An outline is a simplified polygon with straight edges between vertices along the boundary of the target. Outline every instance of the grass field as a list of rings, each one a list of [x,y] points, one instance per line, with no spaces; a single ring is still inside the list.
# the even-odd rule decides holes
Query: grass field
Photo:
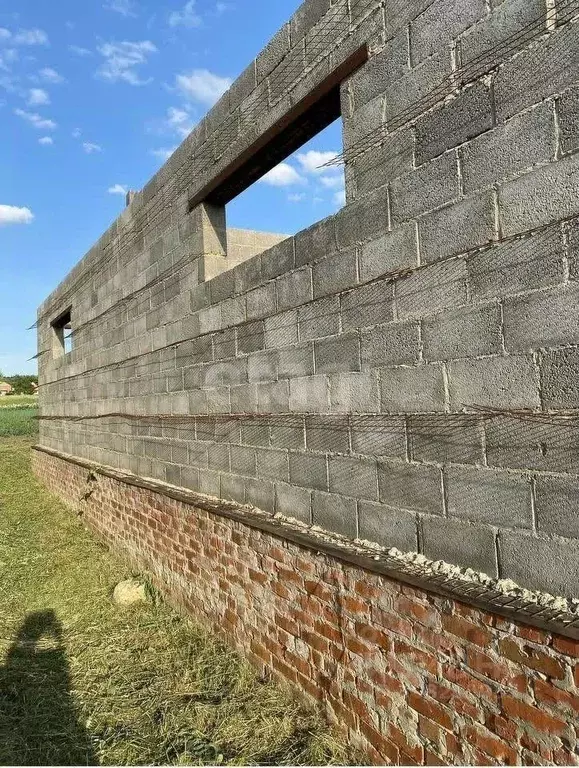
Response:
[[[38,396],[18,395],[16,396],[9,396],[0,398],[0,437],[15,436],[21,435],[30,436],[35,435],[38,430],[38,423],[36,418],[38,411]]]
[[[73,513],[44,491],[31,474],[29,465],[30,439],[3,438],[0,447],[0,765],[257,764],[321,764],[350,762],[349,757],[316,714],[304,710],[290,693],[272,681],[260,679],[239,657],[156,599],[138,607],[120,609],[110,601],[115,583],[133,574],[86,531]]]

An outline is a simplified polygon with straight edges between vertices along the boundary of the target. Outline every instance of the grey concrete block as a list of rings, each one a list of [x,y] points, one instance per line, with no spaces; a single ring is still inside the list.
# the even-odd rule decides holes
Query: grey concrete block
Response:
[[[346,175],[350,174],[346,185],[348,190],[354,185],[356,192],[356,197],[361,197],[390,183],[409,172],[413,169],[415,140],[413,128],[408,127],[384,137],[379,146],[356,157],[346,168]],[[357,123],[358,133],[362,135],[362,140],[366,140],[370,127],[362,121]],[[348,137],[343,140],[347,149]]]
[[[243,446],[230,445],[230,467],[233,474],[247,476],[255,476],[256,472],[256,457],[254,449]]]
[[[559,227],[551,227],[540,231],[531,236],[494,245],[487,249],[469,255],[467,261],[468,283],[471,296],[475,300],[506,296],[533,289],[545,287],[563,282],[564,276],[564,247],[561,233]]]
[[[336,494],[332,494],[314,491],[312,502],[312,518],[314,525],[329,531],[338,533],[353,539],[357,537],[357,515],[356,500]]]
[[[288,452],[281,450],[259,448],[256,450],[257,464],[257,475],[260,479],[265,478],[274,480],[287,482],[289,478]]]
[[[579,286],[566,285],[519,297],[507,299],[504,303],[504,328],[506,351],[528,351],[579,342]]]
[[[347,248],[353,245],[372,241],[389,230],[389,196],[387,188],[381,188],[365,195],[362,200],[353,202],[341,209],[336,218],[336,228],[338,248]]]
[[[403,75],[409,71],[409,57],[408,36],[405,30],[400,32],[386,42],[384,49],[370,58],[367,64],[351,77],[350,86],[354,104],[354,108],[357,112],[365,105],[383,94],[385,86],[393,84]],[[353,117],[356,119],[356,112]]]
[[[560,93],[575,83],[579,61],[579,36],[567,27],[555,32],[509,61],[498,72],[494,81],[494,89],[498,120],[503,120],[552,95]],[[520,87],[523,82],[526,87]]]
[[[514,51],[518,47],[523,48],[527,45],[535,27],[532,23],[546,15],[544,2],[540,0],[501,0],[500,4],[496,3],[492,13],[477,23],[468,30],[461,39],[460,44],[462,65],[466,65],[479,57],[483,60],[488,57],[488,52],[498,46],[504,45],[508,41]]]
[[[346,416],[327,415],[323,416],[307,416],[305,420],[306,434],[306,445],[308,450],[312,451],[338,453],[345,453],[349,452],[350,443],[349,430],[349,418]]]
[[[338,296],[332,296],[312,302],[306,306],[299,309],[298,313],[299,337],[302,341],[335,335],[339,333],[340,327],[340,300]]]
[[[374,501],[378,500],[378,478],[376,461],[366,459],[335,456],[329,456],[329,492],[352,496],[358,499]]]
[[[256,59],[257,80],[261,81],[271,73],[287,54],[290,49],[290,25],[286,23],[281,28],[274,36]]]
[[[518,474],[494,470],[469,467],[451,466],[445,469],[445,483],[448,514],[454,517],[503,528],[532,528],[533,522],[531,499],[531,484],[529,478]]]
[[[295,263],[294,248],[294,238],[290,237],[269,249],[261,254],[261,265],[262,275],[264,280],[270,280],[291,271],[294,267]]]
[[[386,34],[389,39],[400,30],[406,28],[410,22],[418,17],[432,4],[432,0],[408,0],[408,2],[402,4],[397,0],[386,0],[385,4],[386,16]],[[364,0],[355,0],[354,5],[359,4],[364,4]]]
[[[553,477],[538,475],[536,482],[535,490],[537,525],[538,530],[548,534],[556,534],[568,538],[579,539],[579,477]]]
[[[225,330],[214,334],[199,337],[191,342],[192,349],[189,356],[185,350],[184,355],[183,364],[189,365],[193,362],[205,362],[214,359],[215,361],[226,360],[235,357],[237,348],[236,343],[236,333],[235,328],[229,328]],[[211,342],[213,349],[213,354],[211,354]],[[198,347],[199,353],[197,351],[194,347]],[[176,365],[179,367],[179,360]]]
[[[557,110],[559,129],[559,136],[560,146],[563,152],[571,152],[579,149],[579,88],[574,88],[561,96],[557,101]]]
[[[279,514],[302,521],[306,523],[311,523],[311,492],[306,489],[278,482],[275,486],[276,502],[275,511]]]
[[[437,0],[433,3],[430,3],[426,10],[413,21],[410,26],[410,44],[411,56],[413,65],[429,57],[456,38],[470,26],[486,16],[487,10],[485,0],[468,0],[468,2],[448,2],[444,0]]]
[[[419,222],[419,232],[422,262],[434,262],[446,257],[462,253],[496,239],[495,220],[495,201],[491,190],[446,207],[428,215]]]
[[[242,504],[245,502],[245,485],[244,478],[233,475],[225,474],[220,474],[220,498]]]
[[[298,317],[297,310],[290,310],[265,319],[264,321],[266,349],[277,349],[284,346],[296,343],[298,340]]]
[[[442,367],[437,365],[420,365],[411,367],[401,366],[380,369],[381,411],[393,413],[435,412],[444,410],[446,401],[444,377]]]
[[[275,508],[275,484],[260,478],[258,479],[244,478],[245,494],[245,502],[265,511],[273,513]]]
[[[244,324],[237,328],[237,348],[239,353],[248,353],[257,351],[265,348],[265,330],[263,321],[254,321]]]
[[[278,303],[278,309],[283,310],[296,307],[309,301],[313,298],[311,271],[311,267],[304,267],[302,268],[285,274],[276,280]]]
[[[407,423],[409,450],[411,458],[416,461],[433,462],[446,464],[450,462],[465,464],[484,464],[483,441],[484,434],[482,418],[476,415],[460,414],[428,414],[411,416],[407,418]]]
[[[278,353],[278,372],[280,378],[291,378],[295,376],[308,376],[314,374],[314,348],[312,343],[308,343],[297,346],[289,347],[280,349]]]
[[[501,415],[485,422],[485,440],[487,461],[490,466],[506,467],[546,471],[579,473],[579,433],[572,422],[566,424],[564,420],[534,419],[523,419]]]
[[[570,598],[577,598],[577,590],[576,586],[579,581],[579,544],[574,540],[537,538],[519,533],[499,532],[499,543],[500,573],[502,578],[507,578],[530,589],[544,591],[556,596],[562,596]]]
[[[337,248],[335,225],[335,217],[329,217],[298,233],[294,238],[295,246],[295,262],[297,267],[323,260],[335,252]]]
[[[270,442],[270,433],[268,424],[246,422],[242,422],[241,437],[241,442],[243,445],[262,446],[269,446]]]
[[[540,168],[503,185],[499,190],[499,209],[504,234],[508,236],[555,221],[578,214],[579,210],[579,156],[573,155]]]
[[[393,507],[420,512],[442,515],[443,511],[442,480],[441,471],[437,467],[430,465],[391,461],[381,461],[378,465],[379,496],[381,501]]]
[[[207,447],[208,455],[208,465],[209,469],[217,470],[225,472],[229,472],[230,470],[229,446],[227,444],[209,443]]]
[[[574,409],[579,407],[579,351],[577,347],[547,352],[542,356],[541,365],[541,391],[544,407],[548,409]]]
[[[352,415],[350,419],[351,447],[353,453],[377,457],[406,459],[406,431],[404,417],[380,415]]]
[[[386,114],[388,125],[398,127],[416,118],[424,112],[425,106],[431,104],[431,95],[434,90],[441,91],[443,97],[446,93],[445,88],[440,89],[441,83],[446,82],[451,71],[451,60],[450,49],[443,50],[427,59],[404,75],[396,82],[386,88]],[[451,92],[452,87],[449,80],[448,92]]]
[[[501,309],[497,302],[443,313],[422,321],[423,359],[431,361],[499,354],[502,350]]]
[[[274,419],[271,420],[270,435],[271,446],[279,449],[283,448],[288,449],[305,449],[305,431],[304,418],[300,416],[291,416],[286,414],[278,420]]]
[[[361,280],[372,280],[378,277],[404,269],[417,266],[418,262],[417,234],[415,224],[411,223],[395,229],[369,242],[362,246],[359,259]]]
[[[331,0],[308,0],[308,2],[303,3],[294,14],[289,22],[291,31],[291,46],[295,45],[329,10],[331,6]]]
[[[357,254],[355,250],[343,250],[318,262],[313,267],[313,285],[314,297],[318,298],[351,288],[357,283]]]
[[[248,358],[248,378],[250,382],[267,381],[276,381],[278,377],[278,354],[274,351],[265,351],[250,354]]]
[[[380,409],[380,400],[378,384],[378,375],[374,372],[352,373],[338,373],[330,375],[329,379],[330,385],[330,402],[332,411],[342,413],[377,413]]]
[[[391,321],[394,315],[394,304],[393,285],[391,281],[380,281],[358,287],[341,295],[341,308],[342,330],[347,331]]]
[[[536,408],[540,407],[538,376],[531,356],[516,356],[512,356],[452,361],[449,367],[449,380],[450,404],[452,409],[459,410],[473,405],[497,408],[513,409],[522,408]]]
[[[252,320],[263,317],[267,315],[273,315],[276,311],[276,292],[274,283],[268,283],[251,291],[246,295],[247,319]]]
[[[257,85],[256,70],[256,65],[254,60],[233,83],[229,90],[229,95],[230,107],[232,111],[246,98],[250,95]]]
[[[416,125],[416,161],[419,165],[490,130],[494,124],[492,99],[490,88],[482,82],[478,82],[438,109],[419,120]]]
[[[403,323],[387,323],[362,332],[362,364],[364,368],[394,365],[411,364],[418,361],[420,348],[420,328],[418,322],[405,322]]]
[[[199,491],[210,496],[219,497],[220,493],[220,476],[218,471],[207,469],[199,473]]]
[[[392,218],[393,222],[397,223],[410,220],[426,212],[437,208],[459,197],[461,192],[460,187],[458,169],[458,161],[455,153],[447,153],[442,156],[402,177],[394,181],[390,187]]]
[[[230,394],[231,412],[235,414],[246,413],[254,413],[258,410],[257,405],[257,390],[255,382],[230,387]]]
[[[257,385],[258,409],[260,413],[287,413],[289,409],[289,384],[287,380],[273,382],[259,382]]]
[[[290,380],[290,411],[295,412],[327,412],[329,405],[329,389],[327,376],[322,375],[314,375],[316,376],[294,378]]]
[[[328,491],[328,480],[327,459],[325,455],[318,455],[310,453],[304,453],[290,452],[289,457],[289,462],[290,482],[295,485],[300,487]]]
[[[421,522],[422,534],[421,538],[423,554],[428,558],[436,561],[441,560],[456,565],[484,573],[496,578],[498,574],[495,539],[495,535],[492,529],[484,527],[453,520],[445,520],[443,524],[436,518],[424,518]]]
[[[386,505],[364,501],[360,501],[358,505],[359,535],[360,539],[377,543],[388,548],[394,547],[403,552],[414,552],[418,551],[417,528],[417,520],[416,515],[407,511],[393,508]]]
[[[467,193],[488,186],[531,168],[535,165],[554,159],[556,147],[554,112],[551,104],[543,104],[524,114],[515,116],[512,120],[499,126],[494,130],[476,138],[461,149],[461,159],[464,188]]]
[[[315,367],[316,373],[337,373],[360,370],[360,339],[357,333],[348,333],[330,337],[314,342],[315,360]]]
[[[399,319],[418,318],[448,309],[464,305],[467,300],[467,284],[466,280],[467,272],[465,263],[462,259],[429,265],[398,279],[395,284],[396,305]]]

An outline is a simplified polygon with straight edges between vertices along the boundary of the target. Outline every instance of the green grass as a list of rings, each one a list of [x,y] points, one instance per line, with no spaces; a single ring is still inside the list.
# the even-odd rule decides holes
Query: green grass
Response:
[[[5,407],[22,406],[26,405],[32,407],[37,407],[38,403],[38,395],[7,395],[9,396],[0,397],[0,408]]]
[[[23,406],[7,407],[0,403],[0,438],[12,436],[33,436],[38,432],[37,408],[31,408]]]
[[[158,600],[138,607],[118,609],[110,599],[117,582],[134,574],[85,531],[75,515],[43,490],[31,475],[29,464],[30,441],[22,438],[0,439],[0,765],[140,764],[332,764],[348,762],[350,757],[318,715],[297,704],[291,693],[273,681],[260,679],[238,656]]]

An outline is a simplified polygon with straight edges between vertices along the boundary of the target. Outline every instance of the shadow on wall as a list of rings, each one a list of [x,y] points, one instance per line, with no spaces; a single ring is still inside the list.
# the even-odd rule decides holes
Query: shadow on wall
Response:
[[[0,765],[97,765],[98,761],[92,747],[88,733],[78,721],[70,690],[69,667],[63,643],[61,625],[52,609],[28,614],[9,649],[4,666],[0,668]]]

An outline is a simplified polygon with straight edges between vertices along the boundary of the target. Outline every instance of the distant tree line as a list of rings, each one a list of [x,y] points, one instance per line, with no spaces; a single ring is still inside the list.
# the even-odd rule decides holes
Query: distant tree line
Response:
[[[0,381],[4,381],[12,386],[13,390],[12,394],[32,394],[34,391],[33,384],[38,384],[38,377],[33,375],[24,375],[4,376],[0,370]]]

